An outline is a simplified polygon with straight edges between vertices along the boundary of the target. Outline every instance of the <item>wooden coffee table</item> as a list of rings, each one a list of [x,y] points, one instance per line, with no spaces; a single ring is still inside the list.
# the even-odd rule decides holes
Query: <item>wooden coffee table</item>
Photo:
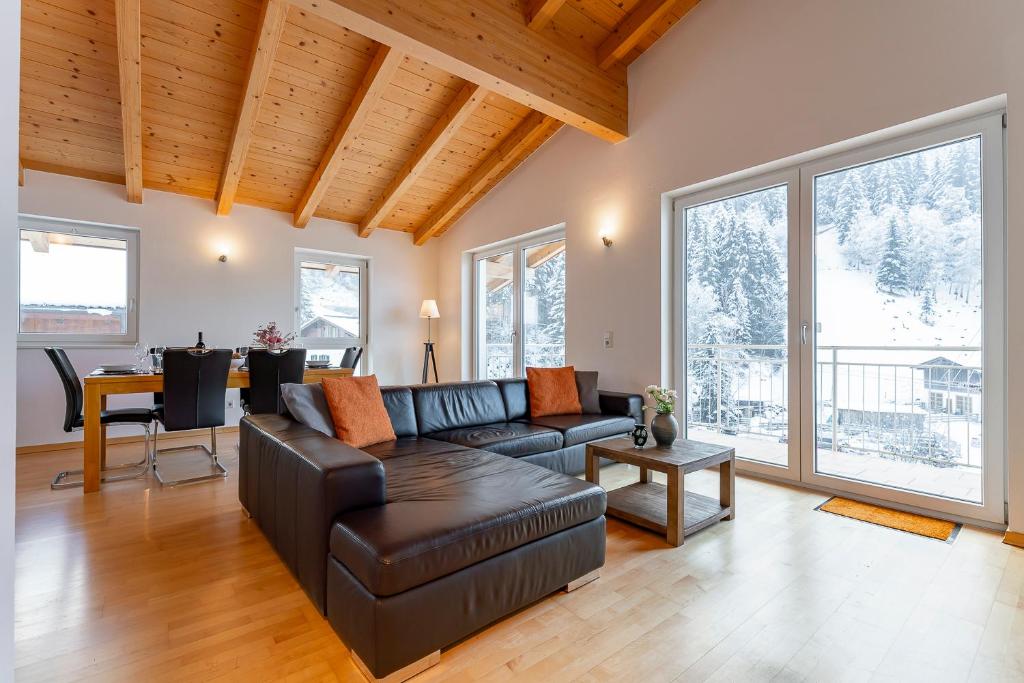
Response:
[[[640,467],[640,482],[607,492],[607,514],[664,534],[668,543],[674,546],[682,545],[686,536],[722,520],[735,519],[734,497],[735,487],[735,449],[715,444],[679,439],[670,447],[650,446],[637,450],[629,438],[616,438],[588,444],[586,451],[586,480],[599,484],[599,461],[603,458]],[[684,489],[684,474],[719,465],[720,481],[719,501]],[[651,481],[651,471],[666,473],[668,486]]]

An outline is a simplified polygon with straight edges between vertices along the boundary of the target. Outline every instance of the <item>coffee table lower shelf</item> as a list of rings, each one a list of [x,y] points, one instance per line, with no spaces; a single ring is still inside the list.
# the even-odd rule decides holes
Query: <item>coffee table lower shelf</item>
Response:
[[[667,486],[656,482],[639,482],[620,488],[607,491],[607,514],[646,528],[665,534],[667,530]],[[731,515],[731,507],[721,505],[719,501],[710,497],[689,491],[684,491],[683,519],[684,535],[688,535],[713,524]]]

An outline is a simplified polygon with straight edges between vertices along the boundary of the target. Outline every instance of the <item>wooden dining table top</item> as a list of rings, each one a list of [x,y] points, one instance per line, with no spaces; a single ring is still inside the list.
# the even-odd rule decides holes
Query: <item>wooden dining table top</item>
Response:
[[[160,391],[163,385],[163,373],[146,372],[142,373],[102,373],[97,370],[84,378],[84,385],[99,387],[104,394],[134,393],[147,393],[151,391]],[[307,383],[318,381],[325,377],[336,377],[351,376],[354,372],[351,368],[330,367],[326,368],[305,368],[303,380]],[[249,371],[233,368],[228,373],[227,388],[249,388]]]

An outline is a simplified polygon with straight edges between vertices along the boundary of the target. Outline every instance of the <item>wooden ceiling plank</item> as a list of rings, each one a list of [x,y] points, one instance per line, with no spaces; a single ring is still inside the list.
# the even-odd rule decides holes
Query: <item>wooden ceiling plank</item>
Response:
[[[275,54],[285,22],[288,6],[284,0],[266,0],[261,13],[249,67],[249,75],[238,111],[231,142],[216,196],[218,215],[227,215],[231,209],[245,162],[245,158],[264,95],[265,88],[271,72]]]
[[[526,0],[524,3],[524,11],[526,22],[530,29],[535,31],[539,31],[545,27],[551,20],[561,7],[565,4],[566,0]]]
[[[563,46],[553,43],[526,26],[519,7],[504,0],[477,0],[472,3],[427,3],[420,0],[293,0],[294,5],[304,11],[317,14],[381,43],[386,44],[504,96],[609,141],[618,142],[628,137],[628,98],[624,72],[608,72]]]
[[[360,224],[358,233],[360,237],[368,237],[377,226],[389,215],[403,195],[417,180],[465,122],[482,103],[488,91],[477,85],[468,83],[459,92],[449,106],[422,141],[413,154],[400,169],[383,194],[378,197]]]
[[[126,193],[129,202],[142,204],[143,196],[142,150],[141,45],[141,0],[115,0],[116,27],[118,52],[120,93]]]
[[[295,210],[293,224],[297,227],[305,227],[314,213],[332,181],[345,153],[357,138],[360,131],[370,117],[403,58],[400,52],[386,45],[380,45],[361,84],[347,110],[338,125],[327,149]]]
[[[598,47],[596,52],[598,64],[602,69],[608,69],[630,53],[637,44],[659,21],[676,3],[676,0],[642,0],[620,23],[606,39]]]
[[[535,111],[528,115],[523,121],[501,144],[460,186],[456,191],[445,200],[415,233],[414,241],[415,245],[422,245],[449,222],[455,216],[468,205],[476,201],[484,188],[538,138],[550,133],[552,129],[562,125],[555,119]]]

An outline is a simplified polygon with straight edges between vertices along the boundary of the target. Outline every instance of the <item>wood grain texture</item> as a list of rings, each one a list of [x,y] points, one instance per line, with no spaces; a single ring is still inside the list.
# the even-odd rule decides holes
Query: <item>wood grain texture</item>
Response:
[[[361,222],[359,228],[359,236],[366,237],[389,216],[401,198],[404,192],[408,191],[427,170],[429,166],[454,137],[459,130],[484,102],[488,92],[476,84],[466,84],[457,94],[445,112],[436,122],[386,188],[374,203]]]
[[[548,135],[561,126],[560,122],[538,112],[532,112],[472,174],[443,202],[415,233],[414,244],[421,245],[458,217],[463,212],[480,198],[488,186],[511,165],[522,160],[523,151],[539,139]]]
[[[284,0],[264,0],[255,42],[252,49],[246,84],[242,99],[237,108],[237,113],[229,149],[217,192],[217,215],[225,215],[230,212],[245,164],[254,126],[260,111],[274,59],[286,18],[287,6]]]
[[[624,74],[611,74],[559,44],[548,41],[527,27],[516,5],[502,0],[478,0],[472,4],[434,2],[426,3],[415,0],[295,0],[295,5],[425,61],[467,80],[478,84],[524,105],[612,142],[619,142],[628,136],[628,98]]]
[[[307,8],[318,1],[252,0],[22,0],[20,157],[25,168],[126,185],[126,194],[137,200],[146,187],[212,200],[221,213],[237,202],[295,214],[379,46],[373,36],[323,18],[324,2],[315,13]],[[564,112],[581,107],[623,136],[625,129],[625,68],[695,0],[679,0],[616,66],[604,73],[594,62],[594,50],[637,5],[637,0],[581,0],[541,3],[548,23],[536,32],[528,27],[519,0],[484,0],[474,3],[352,0],[363,9],[402,8],[403,13],[377,20],[375,30],[422,50],[405,56],[355,140],[338,157],[333,182],[328,183],[313,215],[354,224],[416,233],[453,197],[536,107],[581,125]],[[438,238],[558,129],[554,125],[519,148],[468,201],[457,200],[448,220],[431,233]],[[448,127],[449,107],[469,81],[488,92],[462,125]],[[118,40],[118,2],[139,16],[138,42]],[[138,70],[137,85],[122,96],[121,76]],[[440,130],[435,146],[426,144]]]
[[[596,53],[599,66],[605,70],[628,54],[637,44],[675,4],[676,0],[642,0],[598,47]]]
[[[799,488],[740,477],[736,486],[745,511],[734,523],[714,525],[673,549],[651,533],[615,519],[608,519],[607,559],[600,579],[572,593],[556,592],[442,651],[439,664],[419,675],[417,682],[471,681],[823,680],[1020,680],[1024,674],[1019,654],[1024,648],[1024,551],[1001,543],[1001,534],[966,526],[952,545],[813,511],[828,496]],[[348,650],[312,604],[253,522],[240,511],[237,494],[237,456],[228,437],[221,444],[221,458],[230,472],[227,480],[165,490],[145,479],[107,486],[102,496],[83,497],[75,491],[49,491],[52,474],[80,462],[80,452],[40,453],[18,459],[16,484],[15,679],[19,681],[264,681],[281,680],[364,681]],[[611,488],[636,480],[636,468],[614,464],[602,469],[602,481]],[[715,472],[689,474],[686,486],[714,497],[719,485]],[[138,444],[111,445],[112,460],[138,459]]]
[[[116,30],[121,110],[126,193],[129,203],[143,203],[143,177],[142,112],[141,89],[142,72],[141,61],[141,9],[140,0],[115,0]]]
[[[527,25],[533,30],[538,31],[544,28],[550,22],[561,7],[565,4],[566,0],[524,0],[524,14]]]
[[[295,210],[293,224],[297,227],[304,227],[313,215],[342,165],[343,158],[351,149],[366,124],[403,59],[402,53],[386,45],[380,45],[362,81],[345,114],[339,123],[319,165],[302,196]]]

